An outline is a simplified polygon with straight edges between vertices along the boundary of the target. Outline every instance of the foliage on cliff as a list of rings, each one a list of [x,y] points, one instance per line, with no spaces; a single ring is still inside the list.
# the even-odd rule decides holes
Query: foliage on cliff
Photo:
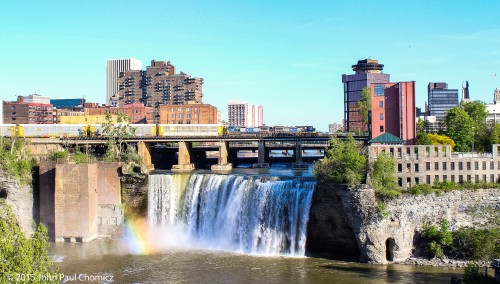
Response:
[[[357,103],[358,108],[365,124],[366,125],[368,125],[369,121],[369,113],[371,109],[372,100],[371,99],[371,91],[369,87],[364,87],[361,92],[361,98]]]
[[[394,158],[385,153],[381,153],[373,164],[371,168],[370,177],[371,177],[370,181],[373,188],[378,196],[382,197],[386,197],[390,198],[398,196],[401,192],[396,186],[396,181],[395,172],[396,162]]]
[[[427,224],[423,227],[422,236],[428,243],[426,249],[430,256],[435,257],[442,257],[445,248],[449,248],[453,243],[453,239],[451,231],[449,229],[449,224],[446,219],[442,219],[439,225],[439,227],[435,225]]]
[[[325,154],[325,157],[314,164],[313,172],[319,183],[329,183],[333,184],[346,183],[353,187],[364,182],[367,171],[367,158],[363,153],[365,150],[354,140],[353,136],[349,134],[345,140],[340,140],[332,137],[330,145]]]
[[[59,283],[59,281],[57,269],[49,258],[48,251],[49,246],[47,232],[46,228],[42,225],[38,226],[36,231],[29,239],[22,233],[9,206],[5,204],[0,204],[0,283]]]
[[[0,160],[2,161],[0,164],[0,170],[6,173],[10,176],[15,177],[20,183],[24,185],[31,184],[32,178],[32,168],[36,165],[36,161],[31,157],[27,149],[24,144],[24,142],[17,137],[12,138],[8,138],[0,137]]]

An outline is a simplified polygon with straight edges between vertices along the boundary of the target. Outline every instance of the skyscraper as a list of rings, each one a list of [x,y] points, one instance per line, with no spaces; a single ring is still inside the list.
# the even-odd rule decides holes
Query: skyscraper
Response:
[[[108,59],[106,63],[106,73],[107,77],[106,86],[106,104],[111,105],[111,97],[115,95],[119,90],[119,76],[120,72],[131,70],[142,70],[142,65],[141,61],[134,58],[128,59]]]
[[[459,104],[458,89],[448,89],[448,84],[443,82],[436,83],[430,82],[428,85],[428,99],[429,115],[434,116],[439,120],[443,120],[446,115],[446,112]]]
[[[350,75],[342,74],[342,81],[344,85],[344,124],[345,122],[344,130],[347,132],[368,131],[368,127],[364,122],[364,120],[360,113],[357,103],[361,98],[361,90],[366,87],[370,88],[372,83],[386,83],[390,82],[390,74],[382,74],[384,64],[379,64],[377,60],[371,59],[366,59],[364,60],[360,60],[356,65],[352,65],[352,68],[355,73]]]
[[[231,101],[228,106],[228,120],[229,126],[250,127],[259,127],[263,125],[263,107],[259,105],[248,104],[247,102],[235,101]]]

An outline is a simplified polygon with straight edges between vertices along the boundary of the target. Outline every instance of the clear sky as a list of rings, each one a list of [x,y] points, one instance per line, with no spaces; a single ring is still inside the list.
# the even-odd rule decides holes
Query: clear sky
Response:
[[[352,73],[351,65],[362,59],[370,57],[385,65],[384,72],[391,75],[391,81],[416,81],[417,106],[423,106],[427,98],[427,84],[432,81],[446,81],[450,88],[460,89],[463,81],[469,80],[471,98],[491,103],[497,80],[492,74],[500,74],[500,1],[284,1],[122,1],[41,1],[19,1],[2,1],[0,12],[0,100],[13,100],[19,95],[27,95],[34,92],[54,98],[72,98],[85,96],[88,101],[105,103],[105,60],[111,58],[136,58],[141,60],[145,69],[152,59],[169,60],[180,70],[192,76],[204,78],[204,102],[217,106],[227,120],[227,105],[230,100],[237,99],[263,105],[265,121],[268,125],[313,125],[325,132],[329,123],[340,122],[343,117],[343,87],[340,75]]]

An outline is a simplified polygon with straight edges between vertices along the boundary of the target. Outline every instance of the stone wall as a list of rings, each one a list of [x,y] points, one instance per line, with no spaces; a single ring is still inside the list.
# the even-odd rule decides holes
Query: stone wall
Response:
[[[6,173],[0,171],[0,199],[4,199],[6,203],[10,206],[17,220],[22,232],[29,236],[34,232],[33,221],[33,195],[31,187],[27,185],[23,186],[14,178],[8,177]]]
[[[356,189],[349,189],[344,186],[338,186],[324,187],[318,186],[311,205],[310,222],[308,229],[307,250],[310,254],[323,247],[331,254],[336,257],[345,255],[345,250],[350,249],[354,251],[349,256],[359,255],[359,260],[363,262],[380,263],[385,263],[389,261],[402,261],[416,254],[415,245],[419,238],[419,232],[425,223],[438,223],[443,217],[449,221],[452,230],[473,225],[473,221],[485,222],[470,212],[474,209],[483,210],[487,207],[500,210],[500,189],[489,189],[473,191],[452,191],[439,196],[434,194],[428,195],[403,195],[397,198],[386,202],[389,216],[383,219],[377,212],[374,191],[367,187]],[[351,234],[358,246],[353,248],[353,241],[348,238]]]

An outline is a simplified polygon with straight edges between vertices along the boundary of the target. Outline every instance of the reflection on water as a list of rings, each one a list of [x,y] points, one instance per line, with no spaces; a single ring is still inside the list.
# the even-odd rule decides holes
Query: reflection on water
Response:
[[[132,255],[125,242],[120,241],[98,240],[93,242],[80,244],[57,243],[51,249],[51,254],[60,261],[58,264],[61,271],[67,275],[81,274],[94,275],[113,275],[113,283],[273,283],[449,283],[451,274],[458,274],[462,271],[448,268],[442,268],[394,265],[373,265],[344,262],[314,258],[288,257],[266,257],[244,254],[187,248],[170,248],[160,253],[153,255]]]

